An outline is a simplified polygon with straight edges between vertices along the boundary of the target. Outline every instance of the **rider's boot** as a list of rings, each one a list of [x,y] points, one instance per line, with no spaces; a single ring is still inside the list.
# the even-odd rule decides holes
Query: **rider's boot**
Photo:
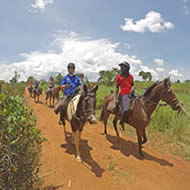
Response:
[[[120,125],[123,125],[125,121],[126,123],[128,121],[128,117],[130,110],[126,111],[122,114],[120,121]]]

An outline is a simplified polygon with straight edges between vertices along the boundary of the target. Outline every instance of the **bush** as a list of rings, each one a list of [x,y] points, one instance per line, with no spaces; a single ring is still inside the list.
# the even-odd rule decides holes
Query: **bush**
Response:
[[[26,190],[33,189],[34,185],[38,181],[39,159],[40,146],[43,141],[39,130],[35,126],[35,119],[32,114],[31,110],[28,109],[24,104],[23,100],[19,95],[13,96],[9,94],[18,94],[23,92],[21,88],[16,92],[12,90],[8,84],[3,90],[5,92],[0,94],[0,177],[0,189],[7,190]]]

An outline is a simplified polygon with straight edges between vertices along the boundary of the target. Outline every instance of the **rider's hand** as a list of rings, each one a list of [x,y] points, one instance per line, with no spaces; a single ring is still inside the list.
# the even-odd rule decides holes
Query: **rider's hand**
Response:
[[[64,84],[66,85],[61,85],[61,87],[62,89],[70,87],[70,85],[68,84]]]
[[[69,88],[70,86],[70,84],[65,84],[65,88]]]

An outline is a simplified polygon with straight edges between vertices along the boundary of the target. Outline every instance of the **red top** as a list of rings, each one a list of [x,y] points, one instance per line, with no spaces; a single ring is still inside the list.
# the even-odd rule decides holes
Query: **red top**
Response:
[[[129,94],[131,93],[131,89],[133,85],[133,77],[130,73],[128,77],[125,77],[119,74],[117,74],[115,80],[116,80],[116,84],[119,86],[120,90],[119,94],[122,95]]]

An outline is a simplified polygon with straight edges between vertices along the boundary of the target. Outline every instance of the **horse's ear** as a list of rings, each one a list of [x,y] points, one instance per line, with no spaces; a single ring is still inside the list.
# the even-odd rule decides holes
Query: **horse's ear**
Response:
[[[171,87],[171,82],[169,77],[165,79],[164,80],[164,85],[168,87]]]
[[[96,92],[98,88],[98,85],[96,85],[96,86],[92,88],[91,92]]]
[[[83,92],[86,94],[88,90],[88,88],[86,84],[84,84],[83,87]]]

